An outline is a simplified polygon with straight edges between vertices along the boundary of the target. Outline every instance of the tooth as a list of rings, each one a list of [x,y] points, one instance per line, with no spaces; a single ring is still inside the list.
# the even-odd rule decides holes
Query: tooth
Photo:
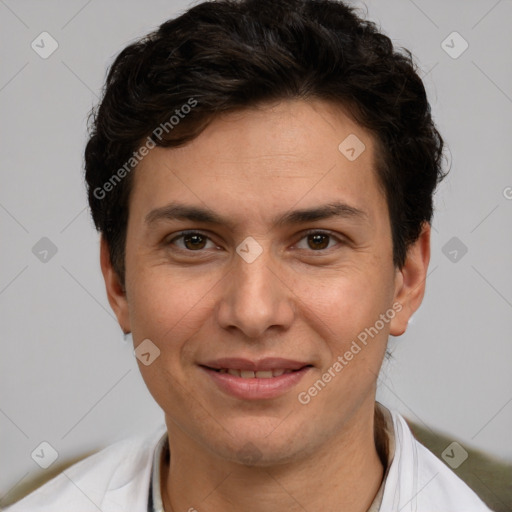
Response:
[[[263,379],[271,378],[273,377],[273,373],[272,370],[267,370],[269,371],[256,371],[255,374],[256,378],[265,378]]]
[[[227,373],[231,375],[240,377],[240,371],[235,369],[231,369],[231,368],[227,370]]]
[[[227,373],[228,371],[227,369],[221,368],[223,369],[219,369],[219,373]]]
[[[277,369],[272,371],[274,377],[277,377],[283,374],[284,374],[285,370],[283,369]]]
[[[241,370],[240,372],[240,376],[243,378],[253,378],[255,377],[255,373],[256,372],[252,371]]]
[[[292,373],[293,371],[294,370],[287,369],[283,371],[285,372],[283,373]]]

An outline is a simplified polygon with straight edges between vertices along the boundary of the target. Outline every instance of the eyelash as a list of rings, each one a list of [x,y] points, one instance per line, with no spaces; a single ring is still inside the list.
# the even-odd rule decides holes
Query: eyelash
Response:
[[[328,231],[319,230],[315,229],[312,229],[305,232],[302,236],[299,241],[301,241],[311,235],[316,234],[327,236],[337,241],[339,245],[343,245],[344,241],[340,238],[336,236]],[[212,241],[210,237],[206,234],[200,231],[190,230],[181,232],[176,236],[168,241],[166,245],[172,245],[175,241],[183,238],[188,235],[200,235],[210,241]],[[207,249],[190,250],[188,249],[178,248],[179,251],[189,253],[200,253],[205,251]],[[325,253],[334,247],[316,250],[310,250],[307,252],[318,253]]]

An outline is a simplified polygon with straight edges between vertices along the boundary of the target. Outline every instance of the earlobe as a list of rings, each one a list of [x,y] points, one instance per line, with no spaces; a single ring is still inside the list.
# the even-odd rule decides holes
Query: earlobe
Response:
[[[400,304],[401,308],[390,323],[390,334],[394,336],[400,336],[406,331],[409,320],[413,314],[420,306],[424,296],[427,272],[430,259],[430,237],[431,231],[430,224],[425,222],[419,237],[414,243],[410,245],[407,251],[406,260],[401,269],[397,269],[395,284],[395,302]]]
[[[112,265],[108,243],[103,236],[101,236],[100,247],[100,263],[103,276],[105,283],[108,300],[118,320],[120,326],[124,333],[131,332],[128,310],[128,305],[125,288],[122,283],[117,273]]]

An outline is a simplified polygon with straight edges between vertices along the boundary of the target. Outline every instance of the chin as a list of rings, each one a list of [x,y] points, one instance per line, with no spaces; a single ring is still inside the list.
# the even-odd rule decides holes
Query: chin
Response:
[[[249,466],[267,467],[289,463],[303,457],[306,458],[316,451],[314,445],[303,436],[297,436],[297,432],[285,428],[287,420],[272,418],[272,429],[267,421],[259,425],[250,417],[251,425],[241,425],[239,421],[236,428],[230,427],[227,432],[233,432],[233,436],[228,435],[221,441],[210,443],[210,449],[220,457],[233,462]]]

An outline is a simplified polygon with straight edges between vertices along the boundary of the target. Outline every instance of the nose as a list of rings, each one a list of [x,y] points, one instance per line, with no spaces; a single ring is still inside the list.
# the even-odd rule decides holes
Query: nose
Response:
[[[246,337],[254,339],[264,337],[267,331],[272,329],[287,330],[292,324],[295,312],[293,291],[268,248],[264,248],[262,253],[253,261],[249,263],[237,254],[233,262],[231,271],[226,278],[226,287],[222,295],[217,311],[218,321],[222,328],[229,330],[237,329],[243,332]]]

